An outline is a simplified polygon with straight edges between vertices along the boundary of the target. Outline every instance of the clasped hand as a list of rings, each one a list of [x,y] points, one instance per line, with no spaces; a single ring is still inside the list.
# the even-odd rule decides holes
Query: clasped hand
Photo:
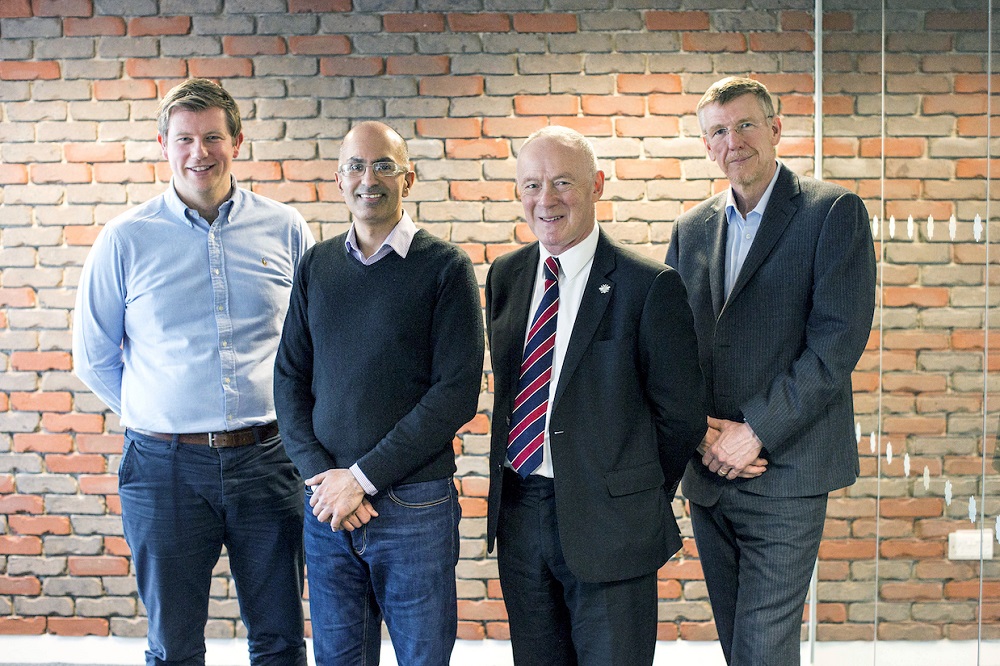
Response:
[[[330,469],[308,479],[304,482],[314,490],[310,500],[313,515],[321,522],[329,522],[333,531],[340,529],[352,531],[367,523],[378,514],[366,496],[364,490],[349,469]]]
[[[703,455],[702,462],[711,472],[729,480],[740,478],[748,479],[759,476],[766,471],[768,461],[758,456],[763,446],[748,423],[744,423],[708,417],[708,430],[698,450]]]

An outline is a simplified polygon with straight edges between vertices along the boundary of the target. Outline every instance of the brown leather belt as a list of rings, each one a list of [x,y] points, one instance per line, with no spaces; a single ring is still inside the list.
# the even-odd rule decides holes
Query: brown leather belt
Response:
[[[277,422],[272,422],[264,425],[254,426],[234,431],[203,433],[184,433],[176,435],[178,443],[204,445],[214,448],[231,448],[252,445],[275,436],[279,433]],[[172,441],[175,436],[174,434],[139,431],[144,434],[159,439]]]

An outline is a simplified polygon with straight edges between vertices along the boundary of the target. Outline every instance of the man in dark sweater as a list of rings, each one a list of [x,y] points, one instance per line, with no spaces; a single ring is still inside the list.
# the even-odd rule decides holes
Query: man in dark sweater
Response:
[[[459,506],[452,476],[456,469],[452,444],[456,431],[476,414],[483,366],[484,341],[478,284],[469,258],[459,248],[418,229],[401,205],[414,181],[404,140],[394,130],[378,122],[363,122],[347,133],[341,148],[337,182],[354,219],[349,232],[318,244],[304,255],[297,272],[275,367],[275,401],[287,452],[305,479],[308,503],[304,528],[315,657],[323,665],[378,663],[383,613],[399,664],[446,666],[458,631],[455,570],[459,553]]]

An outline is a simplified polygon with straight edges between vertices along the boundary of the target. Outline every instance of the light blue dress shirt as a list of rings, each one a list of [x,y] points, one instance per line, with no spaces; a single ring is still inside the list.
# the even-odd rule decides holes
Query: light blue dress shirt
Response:
[[[238,188],[234,180],[232,197],[220,207],[218,218],[211,225],[179,199],[172,184],[163,194],[115,218],[101,231],[85,263],[78,288],[73,333],[74,370],[81,380],[131,428],[162,433],[192,433],[234,430],[274,421],[273,365],[290,294],[294,270],[303,252],[315,241],[302,216],[291,207]]]
[[[727,232],[725,278],[725,297],[728,298],[739,275],[741,269],[754,240],[777,179],[779,171],[777,163],[775,171],[768,187],[755,207],[744,219],[737,207],[731,187],[728,193],[726,211],[728,223]]]

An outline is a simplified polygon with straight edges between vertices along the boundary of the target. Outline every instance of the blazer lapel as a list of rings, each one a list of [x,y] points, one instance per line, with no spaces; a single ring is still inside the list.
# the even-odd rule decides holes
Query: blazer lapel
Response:
[[[706,219],[704,227],[706,236],[705,241],[705,246],[710,248],[709,277],[713,308],[715,317],[719,317],[725,303],[725,279],[726,247],[728,223],[725,210],[725,200],[723,197],[713,215]]]
[[[590,344],[607,307],[614,295],[615,283],[608,275],[615,269],[615,250],[609,237],[601,230],[592,266],[573,328],[566,352],[561,365],[559,382],[553,400],[554,409],[567,384]]]
[[[530,308],[539,255],[537,243],[530,250],[526,252],[524,258],[513,270],[509,303],[524,304],[523,306],[512,309],[508,332],[511,337],[511,344],[506,345],[508,352],[507,364],[510,369],[510,387],[511,405],[513,409],[513,400],[517,393],[528,323],[531,316]]]
[[[776,182],[756,235],[729,298],[735,298],[768,256],[779,239],[784,233],[797,208],[790,200],[799,194],[798,178],[792,172],[782,165]]]

